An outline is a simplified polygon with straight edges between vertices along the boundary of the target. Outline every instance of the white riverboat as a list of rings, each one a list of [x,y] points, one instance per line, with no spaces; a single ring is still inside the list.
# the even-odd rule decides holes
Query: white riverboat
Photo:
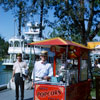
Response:
[[[34,55],[34,52],[38,57],[39,52],[40,54],[41,49],[44,49],[36,46],[32,47],[32,48],[27,45],[27,43],[34,41],[34,42],[37,41],[43,40],[43,38],[40,38],[39,35],[40,32],[39,25],[37,22],[34,24],[34,28],[33,28],[31,23],[27,23],[27,24],[24,30],[23,35],[19,36],[15,36],[10,39],[9,40],[9,46],[8,51],[9,57],[6,59],[4,59],[2,65],[9,66],[13,66],[13,64],[16,60],[16,54],[18,53],[22,53],[23,59],[27,61],[28,62],[29,62],[30,54]]]

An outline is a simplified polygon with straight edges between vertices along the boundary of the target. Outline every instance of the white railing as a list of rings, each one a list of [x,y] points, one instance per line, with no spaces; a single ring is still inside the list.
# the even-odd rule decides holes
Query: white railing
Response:
[[[12,63],[15,62],[11,59],[4,59],[3,62],[6,63]]]
[[[9,54],[14,53],[23,53],[23,52],[27,54],[30,54],[30,49],[31,51],[31,53],[34,54],[34,50],[35,50],[35,54],[39,54],[41,52],[41,48],[35,47],[37,48],[24,47],[9,47],[8,52]]]
[[[2,65],[6,65],[5,66],[9,65],[13,65],[14,61],[11,59],[4,59]]]

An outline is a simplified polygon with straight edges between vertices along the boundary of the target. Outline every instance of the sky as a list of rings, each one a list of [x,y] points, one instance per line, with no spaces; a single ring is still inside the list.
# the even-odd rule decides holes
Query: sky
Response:
[[[14,27],[16,27],[14,23],[14,18],[11,11],[7,12],[3,12],[5,11],[0,7],[0,36],[6,40],[7,41],[16,34],[17,34],[17,30],[16,32],[17,28]],[[52,17],[51,15],[53,15],[53,11],[52,13],[51,11],[49,15],[50,15],[50,21],[51,20],[53,20],[53,16]],[[43,32],[46,33],[47,33],[48,30],[48,33],[50,29],[46,28],[47,29]],[[38,18],[36,19],[39,19],[39,15]],[[95,38],[98,39],[98,37]]]
[[[11,11],[5,12],[0,6],[0,36],[6,40],[7,41],[16,34],[17,34],[17,23],[16,25],[17,21],[15,24],[14,19],[12,12]],[[49,15],[50,19],[50,20],[54,20],[54,19],[53,15],[52,17],[53,13],[54,12],[50,11],[50,17]],[[44,32],[45,33],[47,33],[48,30],[48,33],[50,29],[48,28],[46,28]],[[35,20],[38,22],[39,22],[39,16],[37,16]]]
[[[7,42],[13,35],[14,37],[14,18],[11,12],[12,11],[7,12],[3,12],[5,11],[1,8],[0,9],[0,36],[6,40]]]

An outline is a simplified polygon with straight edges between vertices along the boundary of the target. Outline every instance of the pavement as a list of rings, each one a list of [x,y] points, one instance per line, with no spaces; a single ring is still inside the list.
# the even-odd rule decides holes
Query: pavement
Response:
[[[15,90],[5,89],[1,91],[0,92],[0,100],[15,100]],[[24,100],[33,100],[33,89],[29,89],[31,90],[24,90]],[[92,97],[92,100],[96,100],[95,96],[93,99]],[[20,100],[20,98],[18,99]],[[20,95],[20,94],[19,93],[19,95]]]
[[[15,90],[6,89],[1,91],[0,92],[0,100],[15,100]],[[33,100],[33,89],[29,89],[31,90],[25,90],[24,93],[24,100]],[[20,98],[18,99],[20,100]],[[19,95],[20,97],[20,94]]]

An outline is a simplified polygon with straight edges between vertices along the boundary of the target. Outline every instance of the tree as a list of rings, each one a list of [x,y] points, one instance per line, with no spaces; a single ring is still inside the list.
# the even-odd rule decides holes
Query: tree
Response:
[[[48,9],[50,9],[50,4],[52,3],[48,0],[32,0],[33,4],[32,2],[32,6],[34,6],[34,9],[38,9],[34,11],[36,11],[36,13],[39,13],[40,11],[40,35],[39,33],[40,38],[43,37],[42,32],[42,31],[44,28],[42,22],[43,24],[43,20],[45,24],[47,21],[47,20],[44,16],[48,14]]]
[[[44,0],[5,0],[7,1],[1,0],[1,2],[0,3],[5,11],[13,10],[14,8],[14,14],[17,19],[19,23],[19,30],[18,28],[19,32],[19,35],[21,35],[21,27],[25,25],[29,20],[29,18],[35,16],[33,15],[37,13],[40,14],[40,35],[38,36],[42,37],[42,33],[43,27],[42,28],[43,17],[48,11],[47,10],[49,9],[45,8],[48,6],[49,2],[50,1]],[[47,6],[44,6],[45,5]]]
[[[64,37],[67,38],[69,36],[73,41],[73,37],[78,38],[78,42],[82,43],[86,45],[88,41],[92,41],[94,37],[98,34],[99,34],[100,30],[100,1],[98,0],[64,0],[66,1],[62,0],[55,0],[52,2],[52,6],[53,5],[55,9],[54,14],[56,18],[56,21],[54,23],[56,22],[56,24],[52,24],[54,28],[59,34],[59,30],[60,31],[63,31],[61,32],[60,33],[64,33]],[[60,26],[60,30],[59,29]]]
[[[13,12],[13,16],[14,14],[15,19],[17,19],[19,27],[18,25],[18,34],[20,37],[21,33],[21,27],[25,25],[26,22],[27,24],[27,22],[29,19],[28,20],[29,16],[28,18],[29,14],[29,10],[28,3],[29,0],[8,0],[4,1],[6,0],[1,0],[0,3],[0,4],[5,11],[7,11],[12,10]]]
[[[45,22],[49,22],[48,25],[53,29],[54,29],[52,33],[53,34],[55,30],[55,36],[57,33],[57,36],[61,36],[65,38],[67,38],[71,40],[78,41],[76,42],[82,43],[86,45],[87,41],[92,41],[95,36],[100,33],[100,18],[99,20],[100,14],[100,1],[98,0],[51,0],[53,1],[45,0],[32,0],[32,3],[31,0],[6,0],[6,2],[3,0],[1,0],[0,4],[5,5],[2,7],[6,10],[13,9],[14,7],[17,11],[15,13],[19,21],[19,33],[20,35],[21,28],[29,19],[30,13],[34,14],[35,13],[39,13],[39,10],[41,10],[40,16],[41,14],[40,23],[40,36],[42,36],[42,28],[41,26],[43,21]],[[48,9],[51,9],[54,8],[54,15],[56,19],[54,22],[51,22],[43,16],[46,15],[48,13]]]
[[[7,42],[0,36],[0,58],[1,58],[5,57],[3,56],[8,54],[8,49],[9,43]]]
[[[55,31],[55,28],[57,32],[63,33],[65,32],[64,36],[66,39],[69,35],[73,41],[73,37],[75,37],[74,40],[80,43],[82,43],[86,45],[88,41],[92,41],[94,37],[98,34],[99,36],[100,32],[100,0],[54,0],[52,3],[55,9],[54,14],[57,18],[55,22],[56,22],[56,24],[52,24],[54,28]],[[89,68],[90,74],[91,72],[91,77],[94,78],[92,77],[91,66],[90,57],[88,57]],[[60,31],[59,29],[60,26]],[[90,51],[88,54],[89,55]]]

